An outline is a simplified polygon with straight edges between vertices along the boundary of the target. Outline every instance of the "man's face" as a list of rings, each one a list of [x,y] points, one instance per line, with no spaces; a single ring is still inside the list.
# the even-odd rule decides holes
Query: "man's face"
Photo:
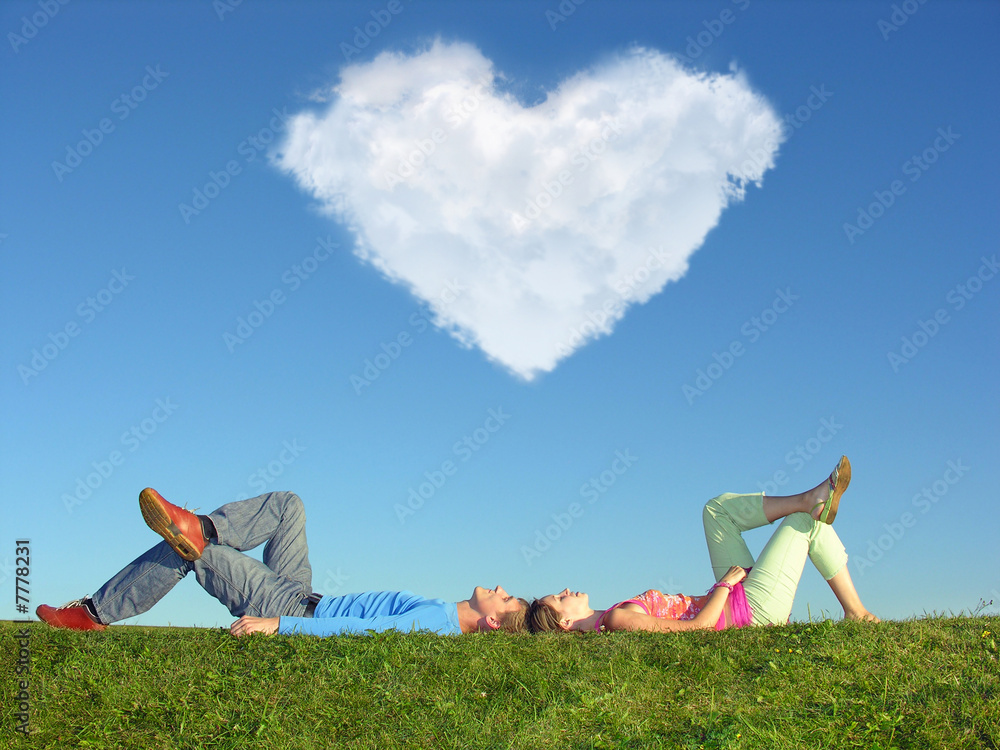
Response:
[[[476,587],[470,600],[471,606],[484,617],[492,617],[498,620],[505,614],[517,611],[523,607],[522,601],[507,593],[500,585],[492,589],[486,589],[482,587]]]

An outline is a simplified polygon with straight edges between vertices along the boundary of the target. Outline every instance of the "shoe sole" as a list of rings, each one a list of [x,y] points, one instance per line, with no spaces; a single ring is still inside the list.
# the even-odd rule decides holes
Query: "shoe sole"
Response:
[[[141,513],[147,525],[155,532],[163,537],[179,556],[188,561],[194,561],[200,558],[201,553],[173,522],[160,497],[144,489],[140,494],[139,501]]]
[[[837,467],[837,479],[833,494],[828,504],[828,508],[824,508],[824,512],[820,514],[820,520],[827,524],[832,524],[837,514],[840,499],[850,482],[851,478],[851,466],[847,457],[843,456]]]

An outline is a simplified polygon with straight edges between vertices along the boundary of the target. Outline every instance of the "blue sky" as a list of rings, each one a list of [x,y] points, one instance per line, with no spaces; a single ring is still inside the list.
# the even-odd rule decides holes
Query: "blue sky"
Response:
[[[31,607],[88,594],[158,539],[143,523],[135,498],[146,485],[201,511],[262,491],[293,490],[306,501],[315,589],[324,593],[400,588],[458,601],[480,583],[529,597],[571,586],[603,607],[650,587],[701,594],[712,582],[701,524],[702,503],[723,491],[798,492],[822,480],[843,452],[853,460],[854,478],[836,521],[858,589],[871,610],[889,619],[974,609],[981,598],[1000,602],[1000,523],[994,510],[998,446],[998,289],[998,5],[986,2],[684,3],[444,3],[104,3],[4,2],[2,85],[4,161],[0,206],[2,345],[3,612],[14,618],[14,540],[31,539]],[[349,63],[392,88],[373,63],[389,51],[415,76],[436,39],[445,49],[474,50],[502,77],[491,92],[520,118],[578,72],[595,79],[636,50],[683,59],[682,69],[738,82],[784,126],[784,138],[768,155],[762,179],[708,222],[682,259],[683,270],[631,306],[610,330],[550,364],[511,364],[546,328],[529,314],[451,320],[466,309],[419,297],[417,281],[391,264],[417,261],[413,275],[437,268],[439,244],[387,244],[364,193],[350,193],[348,214],[330,213],[330,196],[304,187],[293,168],[322,171],[325,161],[279,162],[298,114],[320,122],[338,104],[332,89]],[[189,577],[137,623],[224,626],[233,618]],[[491,263],[509,260],[481,207],[460,216],[450,240],[460,253],[489,246]],[[695,213],[686,188],[657,200],[647,231],[670,243]],[[808,562],[792,617],[840,612],[834,597]],[[497,349],[476,344],[479,327],[508,320]],[[635,141],[622,135],[598,164],[607,174]],[[468,191],[473,199],[499,185],[488,170]],[[489,280],[497,266],[471,264],[468,279]],[[457,140],[440,144],[440,159],[463,156]],[[412,514],[399,512],[423,484],[425,499]],[[747,535],[755,552],[768,538],[764,528]],[[440,220],[447,202],[425,211],[427,225]],[[342,141],[304,125],[298,135]],[[344,174],[353,191],[365,165]],[[489,289],[472,302],[505,302]],[[550,277],[546,295],[566,291]]]

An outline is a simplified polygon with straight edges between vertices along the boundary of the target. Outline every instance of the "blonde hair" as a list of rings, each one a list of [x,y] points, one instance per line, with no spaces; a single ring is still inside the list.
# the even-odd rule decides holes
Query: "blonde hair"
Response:
[[[517,598],[520,604],[520,608],[513,612],[505,613],[500,619],[500,627],[497,629],[508,633],[516,633],[525,632],[526,628],[526,616],[530,605],[524,598]]]
[[[544,603],[541,599],[536,599],[528,606],[525,617],[528,632],[535,633],[559,631],[564,630],[560,623],[560,614],[549,604]]]

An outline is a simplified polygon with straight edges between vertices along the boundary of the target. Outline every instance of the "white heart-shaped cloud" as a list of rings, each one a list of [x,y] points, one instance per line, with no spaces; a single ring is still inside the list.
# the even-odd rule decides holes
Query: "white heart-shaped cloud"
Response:
[[[527,380],[549,370],[584,342],[610,331],[631,303],[644,302],[686,272],[688,261],[731,200],[742,200],[747,183],[759,184],[763,173],[772,166],[784,133],[777,115],[741,76],[691,72],[670,56],[638,47],[569,78],[537,105],[525,107],[504,87],[491,62],[471,45],[436,43],[418,54],[382,53],[371,62],[345,67],[326,112],[294,115],[275,162],[357,235],[356,253],[430,306],[437,324]]]

